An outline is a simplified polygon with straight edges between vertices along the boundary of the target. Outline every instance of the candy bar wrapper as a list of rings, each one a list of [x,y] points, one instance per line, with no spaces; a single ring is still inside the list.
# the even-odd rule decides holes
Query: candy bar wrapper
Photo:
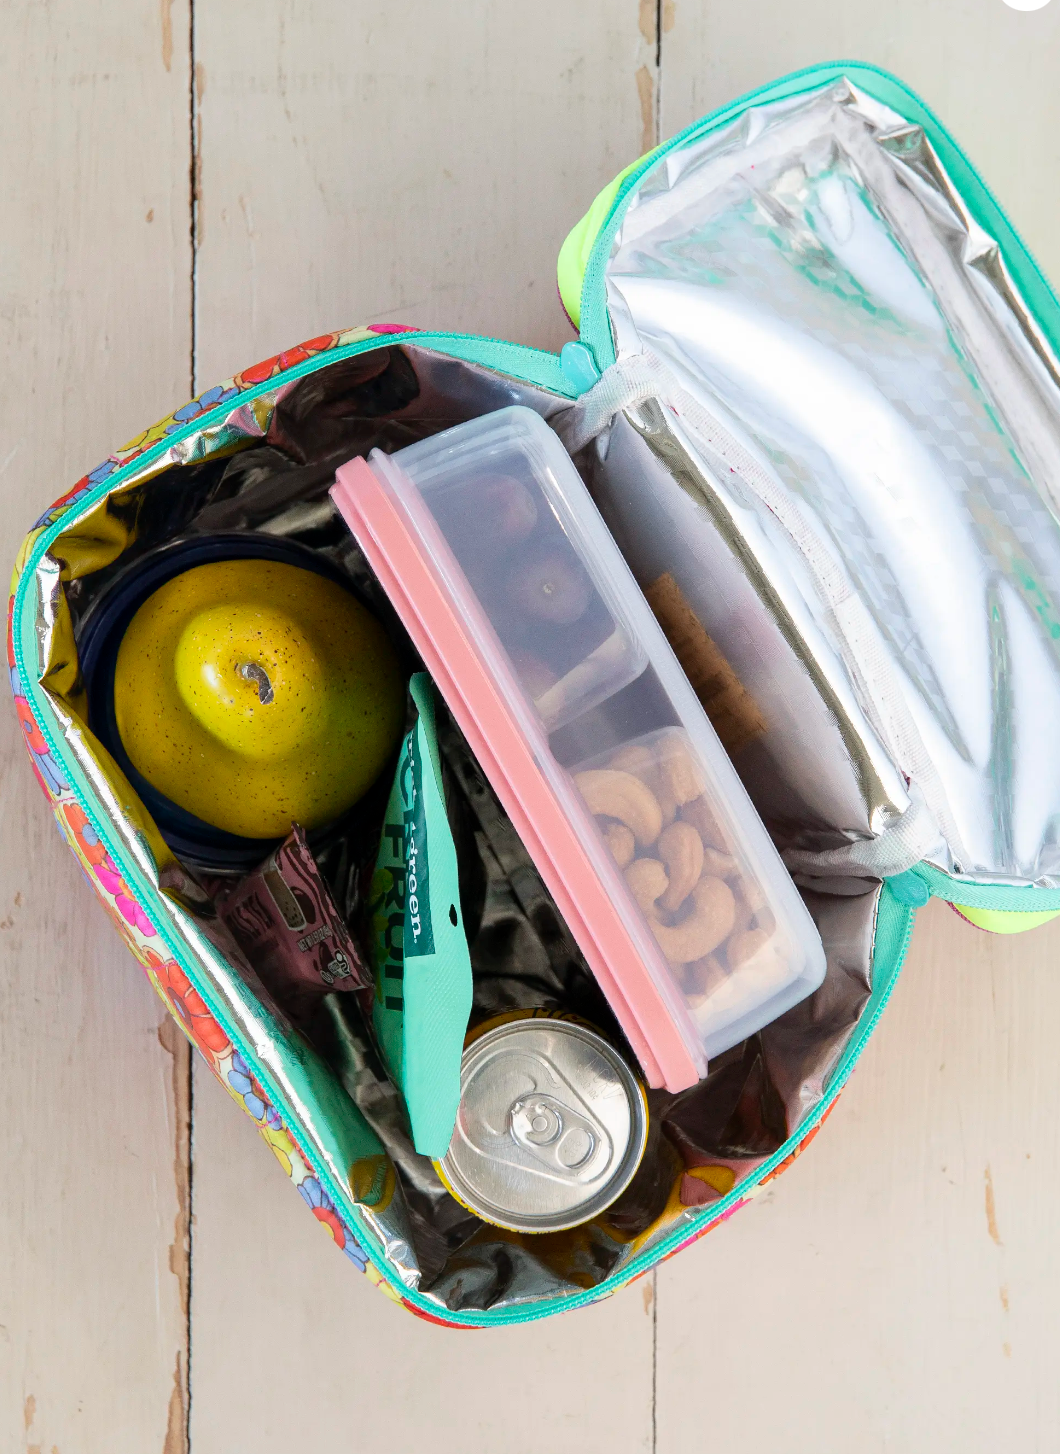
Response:
[[[333,991],[372,991],[373,980],[321,876],[301,828],[295,825],[289,836],[255,872],[251,873],[217,903],[217,912],[253,966],[266,987],[297,1023],[305,1025],[323,996]]]

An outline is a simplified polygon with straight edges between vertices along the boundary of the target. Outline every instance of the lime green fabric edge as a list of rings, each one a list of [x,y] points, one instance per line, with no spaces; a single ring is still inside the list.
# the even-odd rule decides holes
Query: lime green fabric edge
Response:
[[[1031,911],[1001,911],[976,908],[954,901],[952,907],[976,927],[995,934],[1008,934],[1021,933],[1039,927],[1060,915],[1060,910],[1035,912]]]
[[[582,284],[595,240],[609,213],[624,180],[655,153],[649,152],[630,164],[596,196],[587,212],[566,237],[561,247],[557,264],[557,280],[562,303],[575,328],[580,325]]]

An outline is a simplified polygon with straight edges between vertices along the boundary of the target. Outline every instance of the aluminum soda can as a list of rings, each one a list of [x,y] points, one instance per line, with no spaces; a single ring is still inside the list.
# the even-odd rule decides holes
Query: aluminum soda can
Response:
[[[465,1047],[461,1067],[461,1096],[455,1129],[446,1156],[434,1164],[449,1192],[481,1219],[515,1232],[545,1233],[563,1230],[591,1220],[616,1200],[632,1179],[644,1153],[648,1126],[647,1100],[642,1086],[624,1060],[602,1036],[579,1021],[547,1011],[527,1011],[499,1017],[479,1027]]]

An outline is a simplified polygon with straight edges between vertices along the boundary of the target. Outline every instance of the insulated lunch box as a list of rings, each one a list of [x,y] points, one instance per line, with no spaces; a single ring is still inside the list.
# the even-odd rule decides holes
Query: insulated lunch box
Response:
[[[64,494],[32,527],[15,561],[7,657],[31,763],[61,830],[107,912],[170,1010],[347,1257],[397,1302],[447,1326],[489,1326],[537,1318],[605,1297],[725,1219],[804,1149],[836,1100],[882,1012],[903,960],[918,907],[936,895],[981,928],[1014,933],[1060,914],[1060,503],[1060,309],[1052,290],[965,155],[924,103],[891,75],[858,63],[830,63],[790,76],[722,108],[637,161],[598,197],[560,252],[560,296],[580,335],[557,355],[473,336],[378,325],[320,336],[234,376],[131,441]],[[396,1097],[360,1028],[331,995],[311,1042],[273,1004],[214,911],[207,884],[180,859],[97,732],[78,653],[98,604],[139,560],[172,545],[254,532],[307,552],[351,582],[407,656],[431,672],[448,713],[439,740],[470,827],[462,840],[482,907],[472,949],[479,1017],[579,996],[636,1057],[649,1084],[649,1159],[619,1200],[586,1225],[542,1239],[471,1220],[412,1149]],[[659,882],[629,877],[630,779],[651,785],[660,817],[640,829],[653,853],[665,828],[696,821],[700,852],[745,918],[713,949],[667,937]],[[525,539],[506,542],[486,529],[496,477],[520,504],[506,519]],[[329,882],[347,884],[352,838],[317,854]],[[697,791],[661,802],[679,769]]]

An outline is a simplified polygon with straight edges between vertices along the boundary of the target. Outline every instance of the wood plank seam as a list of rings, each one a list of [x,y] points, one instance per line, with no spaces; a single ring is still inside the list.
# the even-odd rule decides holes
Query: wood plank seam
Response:
[[[181,1312],[184,1328],[184,1346],[176,1351],[173,1388],[170,1397],[163,1454],[186,1454],[190,1447],[189,1431],[191,1325],[190,1321],[191,1229],[191,1048],[187,1038],[168,1014],[159,1025],[158,1040],[163,1050],[170,1056],[175,1130],[173,1167],[177,1199],[174,1236],[169,1248],[169,1269],[178,1280]]]

